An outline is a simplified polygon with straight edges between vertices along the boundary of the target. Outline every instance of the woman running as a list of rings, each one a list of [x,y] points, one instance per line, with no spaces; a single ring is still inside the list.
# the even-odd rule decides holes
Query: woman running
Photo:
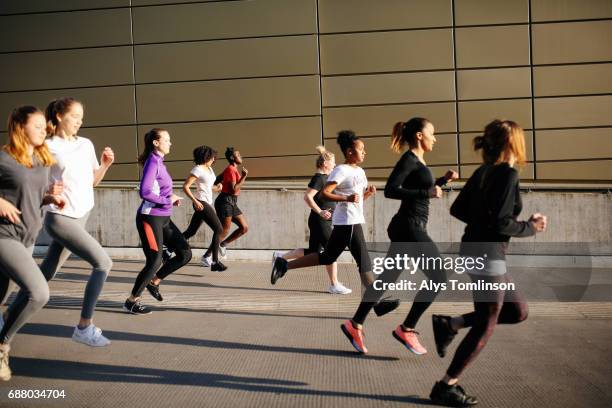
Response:
[[[45,142],[46,132],[46,122],[43,112],[32,106],[23,106],[13,110],[8,121],[8,144],[4,146],[0,152],[0,277],[5,286],[9,280],[15,281],[20,288],[19,294],[7,311],[4,324],[0,331],[0,380],[7,381],[11,378],[8,355],[12,338],[49,300],[49,289],[48,284],[32,256],[35,240],[42,227],[42,205],[53,204],[61,209],[66,203],[61,196],[48,194],[49,178],[49,168],[55,161]]]
[[[474,150],[481,150],[484,163],[471,176],[451,207],[450,214],[467,224],[461,241],[460,256],[477,257],[488,256],[483,269],[473,269],[467,272],[473,282],[482,281],[486,283],[511,283],[512,279],[506,269],[505,250],[511,237],[526,237],[545,230],[547,222],[546,217],[538,213],[533,214],[528,221],[516,221],[522,209],[519,185],[519,172],[513,167],[525,165],[525,145],[523,129],[512,121],[494,120],[486,126],[483,136],[474,138]],[[489,291],[474,291],[474,312],[455,317],[436,315],[432,316],[435,341],[438,353],[443,358],[448,346],[460,328],[471,328],[459,346],[445,376],[433,386],[430,397],[434,403],[451,406],[475,405],[478,399],[466,394],[462,387],[458,385],[458,378],[484,347],[492,334],[496,324],[514,324],[526,320],[528,311],[523,295],[516,291],[493,290]]]
[[[442,194],[441,186],[452,180],[457,179],[458,174],[450,169],[444,176],[435,180],[424,159],[424,154],[431,151],[436,141],[433,124],[425,118],[415,117],[406,122],[398,122],[393,127],[391,149],[397,153],[407,146],[407,150],[396,164],[385,186],[385,198],[401,200],[400,208],[391,221],[387,230],[392,243],[386,258],[395,258],[397,254],[402,255],[408,251],[412,257],[424,256],[439,259],[440,255],[436,246],[427,233],[430,198],[440,198]],[[419,342],[415,328],[418,321],[436,297],[437,291],[420,290],[416,295],[410,311],[402,324],[398,326],[392,333],[395,338],[412,352],[418,355],[424,354],[428,351]],[[357,350],[366,348],[358,343],[364,338],[360,332],[367,316],[374,304],[382,295],[384,291],[376,291],[372,285],[367,288],[362,301],[352,320],[344,323],[349,331],[356,332],[352,340],[352,344],[358,344]],[[434,268],[422,268],[428,280],[438,283],[446,282],[445,270]],[[395,282],[402,271],[398,269],[387,269],[379,278],[386,282]]]
[[[140,195],[143,200],[137,211],[136,224],[146,261],[144,267],[140,272],[137,277],[132,290],[123,307],[125,311],[137,315],[151,314],[151,309],[141,304],[139,300],[145,287],[156,300],[164,301],[159,289],[160,282],[172,273],[191,261],[192,252],[184,236],[171,220],[172,207],[180,205],[182,198],[174,194],[172,180],[164,164],[164,156],[169,154],[171,145],[170,136],[166,129],[154,128],[144,135],[144,150],[138,159],[143,168],[143,172],[140,184]],[[164,244],[176,255],[162,265],[162,250]]]
[[[281,257],[276,258],[271,275],[271,283],[275,284],[278,279],[283,277],[288,270],[320,265],[330,265],[335,262],[344,250],[348,246],[353,257],[357,263],[362,284],[367,287],[374,281],[370,258],[367,248],[362,226],[365,222],[363,211],[363,202],[376,193],[376,188],[368,183],[364,170],[359,166],[365,159],[365,146],[362,140],[356,136],[353,131],[345,130],[338,133],[337,141],[345,157],[345,164],[336,166],[329,176],[325,185],[321,191],[322,196],[327,200],[338,202],[332,216],[333,229],[324,251],[320,253],[316,252],[289,262]],[[396,308],[400,303],[396,302],[379,302],[374,307],[376,313],[380,316],[389,312]]]
[[[218,217],[222,224],[223,231],[220,237],[220,241],[219,251],[222,258],[226,258],[227,245],[244,235],[248,232],[248,227],[246,219],[237,205],[237,201],[242,187],[248,175],[248,170],[243,167],[241,172],[238,171],[237,166],[243,163],[240,152],[232,147],[227,147],[225,156],[229,164],[223,172],[221,177],[222,183],[222,188],[220,193],[215,201],[215,209]],[[239,227],[228,236],[232,222]]]
[[[305,249],[301,248],[292,250],[284,254],[277,251],[273,255],[273,265],[277,256],[288,260],[301,257],[307,254],[321,252],[326,246],[332,231],[332,214],[336,205],[335,201],[328,200],[322,196],[321,191],[327,182],[328,176],[335,166],[335,158],[334,154],[328,151],[322,146],[318,146],[317,151],[319,155],[316,161],[317,171],[310,181],[307,189],[304,195],[304,199],[308,207],[311,209],[308,220],[308,224],[310,232],[309,243],[309,247]],[[337,262],[334,262],[330,265],[325,265],[330,281],[328,292],[332,294],[349,294],[353,291],[345,286],[337,279]]]
[[[94,309],[112,266],[112,261],[100,244],[84,229],[94,204],[94,187],[99,184],[114,161],[114,153],[110,147],[105,147],[98,162],[92,142],[88,139],[77,135],[83,122],[84,106],[75,99],[66,97],[51,102],[45,112],[48,125],[47,129],[49,136],[46,142],[56,161],[50,171],[51,181],[62,183],[64,188],[62,196],[67,204],[61,208],[51,205],[44,219],[45,228],[52,240],[47,253],[40,267],[46,279],[50,281],[72,253],[89,263],[92,267],[91,274],[86,285],[80,317],[72,336],[72,340],[91,346],[105,346],[111,343],[93,323]]]
[[[207,267],[210,266],[212,271],[216,271],[220,272],[225,271],[228,267],[219,261],[219,251],[220,237],[223,231],[221,223],[213,207],[213,192],[217,192],[221,190],[221,184],[215,185],[216,177],[212,168],[217,156],[217,152],[208,146],[201,146],[194,149],[193,155],[195,166],[191,171],[183,186],[183,190],[193,203],[194,213],[187,229],[183,232],[183,236],[188,240],[195,235],[204,221],[210,227],[213,233],[212,239],[209,247],[202,257],[202,265]],[[189,187],[196,182],[196,195],[192,194]]]

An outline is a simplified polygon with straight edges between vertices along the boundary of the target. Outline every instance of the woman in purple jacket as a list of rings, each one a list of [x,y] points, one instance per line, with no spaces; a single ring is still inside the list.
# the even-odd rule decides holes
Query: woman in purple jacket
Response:
[[[172,193],[173,186],[171,177],[164,164],[164,156],[169,153],[171,144],[169,134],[165,129],[155,128],[146,133],[144,138],[145,146],[143,153],[139,157],[139,161],[144,167],[140,185],[140,195],[143,200],[137,212],[136,224],[146,259],[145,266],[137,277],[130,296],[124,304],[124,310],[132,314],[148,314],[152,312],[149,307],[141,305],[140,297],[145,288],[159,301],[163,300],[159,290],[159,284],[163,279],[189,262],[192,256],[191,250],[183,235],[171,220],[172,206],[179,205],[182,198]],[[162,250],[164,244],[176,254],[162,266]]]

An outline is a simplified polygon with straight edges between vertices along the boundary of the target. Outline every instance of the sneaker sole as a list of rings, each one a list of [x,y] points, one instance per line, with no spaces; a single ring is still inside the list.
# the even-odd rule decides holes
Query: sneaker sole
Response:
[[[152,313],[152,311],[151,311],[144,313],[136,313],[128,309],[124,306],[123,305],[123,310],[130,314],[135,315],[147,315]]]
[[[78,343],[86,345],[93,347],[103,347],[107,346],[111,344],[110,340],[105,344],[92,344],[80,339],[72,337],[72,340]]]
[[[427,351],[423,352],[419,352],[412,347],[402,339],[401,338],[399,335],[398,336],[394,330],[392,333],[393,337],[397,340],[403,345],[410,351],[416,355],[422,355],[427,353]]]
[[[359,347],[354,340],[352,336],[344,326],[344,324],[342,324],[341,327],[342,332],[344,333],[347,338],[348,338],[352,345],[355,349],[357,351],[361,354],[368,354],[359,348]]]

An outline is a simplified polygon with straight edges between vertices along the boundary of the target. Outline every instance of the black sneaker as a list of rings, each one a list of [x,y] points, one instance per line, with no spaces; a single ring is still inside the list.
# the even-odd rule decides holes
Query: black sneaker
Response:
[[[159,285],[154,285],[150,283],[146,286],[146,288],[149,292],[153,298],[154,298],[158,301],[163,301],[163,297],[160,292],[159,289]]]
[[[222,272],[226,270],[227,270],[228,267],[222,263],[220,262],[216,262],[211,265],[211,271]]]
[[[133,302],[129,300],[126,300],[123,307],[124,310],[131,314],[139,315],[143,315],[152,313],[151,309],[148,307],[143,305],[138,301]]]
[[[450,323],[451,317],[442,315],[432,315],[432,321],[434,336],[437,352],[440,357],[444,357],[446,353],[447,348],[457,333],[457,331],[453,330]]]
[[[287,271],[287,269],[288,261],[281,257],[277,257],[275,260],[272,270],[271,277],[271,283],[274,285],[277,281],[279,279],[283,277]]]
[[[162,262],[165,263],[172,258],[173,254],[174,253],[167,249],[164,249],[162,253]]]
[[[376,303],[373,308],[377,316],[382,316],[398,308],[400,304],[399,299],[390,299],[386,298],[388,299],[383,299]]]
[[[434,386],[430,394],[430,398],[435,404],[453,407],[464,407],[476,405],[478,401],[476,397],[467,395],[461,386],[457,384],[451,386],[439,380]]]

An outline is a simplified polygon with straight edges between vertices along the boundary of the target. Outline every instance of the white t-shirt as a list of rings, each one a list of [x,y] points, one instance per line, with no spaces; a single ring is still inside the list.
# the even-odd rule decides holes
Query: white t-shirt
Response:
[[[198,200],[203,201],[211,205],[212,205],[213,201],[212,199],[213,195],[212,190],[213,185],[216,178],[215,174],[212,168],[197,165],[190,171],[191,175],[197,177],[196,186],[196,192],[195,196]]]
[[[338,183],[333,193],[344,196],[349,196],[353,194],[358,194],[360,198],[358,203],[344,202],[338,202],[333,213],[332,221],[333,225],[352,225],[365,223],[365,219],[363,213],[363,202],[364,192],[367,187],[368,182],[364,170],[360,167],[354,167],[350,165],[343,164],[336,166],[327,179],[327,183],[333,182]]]
[[[94,146],[89,139],[77,136],[74,140],[68,140],[58,136],[54,136],[46,141],[46,142],[57,163],[50,168],[50,182],[62,181],[64,190],[62,195],[65,199],[66,203],[62,210],[51,204],[48,211],[74,218],[81,218],[94,207],[94,194],[93,189],[94,173],[100,166],[96,157]]]

